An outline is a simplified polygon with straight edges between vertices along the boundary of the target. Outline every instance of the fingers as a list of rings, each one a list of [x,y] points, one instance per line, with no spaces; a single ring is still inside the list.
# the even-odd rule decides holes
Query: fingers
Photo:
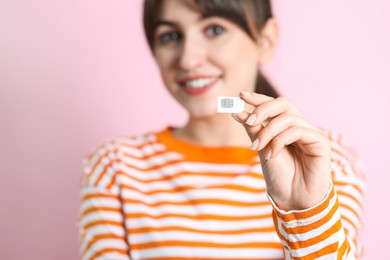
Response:
[[[246,123],[252,126],[258,125],[264,122],[268,118],[276,117],[280,114],[284,113],[288,113],[297,115],[302,116],[299,112],[286,98],[282,97],[275,99],[272,98],[267,100],[263,99],[263,97],[257,97],[255,94],[250,96],[252,102],[261,102],[256,107],[248,119]]]
[[[254,106],[257,106],[266,101],[273,100],[274,98],[264,95],[256,93],[246,92],[248,91],[243,91],[241,92],[240,93],[240,97],[247,103]]]
[[[273,156],[277,150],[278,154],[284,146],[296,142],[301,143],[308,140],[306,136],[300,136],[308,131],[312,131],[317,133],[317,142],[323,134],[322,131],[303,118],[297,109],[284,97],[274,98],[268,96],[255,93],[241,92],[240,95],[245,102],[254,106],[255,108],[252,113],[244,112],[237,114],[233,114],[233,117],[239,122],[243,124],[253,143],[250,149],[259,150],[273,146]],[[292,136],[284,137],[286,131],[296,134]],[[304,129],[304,131],[296,133],[299,129]],[[300,134],[298,137],[294,136]],[[269,152],[266,153],[268,156]]]
[[[259,140],[259,144],[257,148],[259,150],[263,149],[272,139],[287,129],[294,126],[298,126],[304,128],[315,130],[311,124],[303,118],[299,116],[285,112],[269,121],[269,123],[258,132],[257,137]]]
[[[309,156],[322,156],[326,155],[330,153],[330,148],[327,144],[328,140],[322,133],[305,128],[296,126],[292,126],[273,138],[272,142],[269,145],[269,149],[266,153],[266,161],[275,157],[281,152],[284,147],[296,143],[299,147],[304,147],[303,151]]]

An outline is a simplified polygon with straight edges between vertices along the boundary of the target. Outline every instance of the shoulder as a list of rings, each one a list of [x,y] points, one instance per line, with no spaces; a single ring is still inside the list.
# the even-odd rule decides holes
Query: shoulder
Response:
[[[157,137],[159,132],[148,132],[150,133],[145,133],[128,136],[120,136],[108,139],[107,139],[92,149],[85,157],[83,161],[83,180],[84,184],[96,186],[101,185],[106,186],[107,182],[112,183],[117,171],[122,167],[123,161],[129,161],[128,158],[141,159],[152,155],[164,150],[164,146],[159,141]]]

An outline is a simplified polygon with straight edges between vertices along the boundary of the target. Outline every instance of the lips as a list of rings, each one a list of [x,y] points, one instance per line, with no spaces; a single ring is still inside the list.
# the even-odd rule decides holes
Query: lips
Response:
[[[212,76],[197,76],[195,77],[188,77],[181,80],[180,83],[186,93],[190,95],[197,95],[205,93],[211,89],[214,86],[218,79],[218,77]]]

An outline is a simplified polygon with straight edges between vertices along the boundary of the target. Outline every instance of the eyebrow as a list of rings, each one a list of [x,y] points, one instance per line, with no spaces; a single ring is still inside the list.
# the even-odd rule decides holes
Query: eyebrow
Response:
[[[176,27],[181,27],[176,23],[168,20],[160,19],[156,21],[153,26],[153,31],[155,31],[157,27],[165,25],[167,26]],[[214,15],[203,15],[199,17],[198,22],[201,21],[202,21],[214,16]]]
[[[177,23],[165,20],[158,20],[154,23],[153,27],[153,31],[160,26],[167,25],[165,26],[178,27]]]

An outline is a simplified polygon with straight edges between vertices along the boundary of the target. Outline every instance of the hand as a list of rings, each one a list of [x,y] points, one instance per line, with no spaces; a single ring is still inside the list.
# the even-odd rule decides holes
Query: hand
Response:
[[[240,96],[246,103],[255,107],[252,113],[244,112],[232,115],[238,122],[242,123],[253,143],[251,149],[258,151],[268,192],[278,207],[284,210],[299,210],[308,208],[320,202],[325,196],[330,186],[331,178],[330,142],[322,130],[308,122],[290,102],[284,97],[275,98],[255,93],[241,92]]]

